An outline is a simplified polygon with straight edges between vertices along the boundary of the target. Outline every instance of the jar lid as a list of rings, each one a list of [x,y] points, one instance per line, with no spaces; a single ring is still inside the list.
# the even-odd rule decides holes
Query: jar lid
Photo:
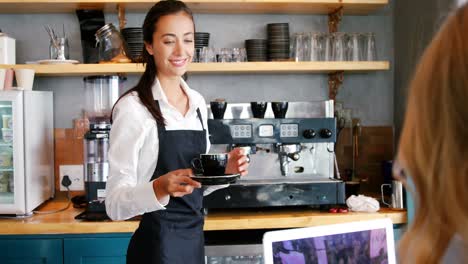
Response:
[[[108,33],[114,31],[118,31],[112,23],[109,23],[105,25],[98,30],[97,30],[95,34],[96,38],[100,38],[99,37],[104,35]]]

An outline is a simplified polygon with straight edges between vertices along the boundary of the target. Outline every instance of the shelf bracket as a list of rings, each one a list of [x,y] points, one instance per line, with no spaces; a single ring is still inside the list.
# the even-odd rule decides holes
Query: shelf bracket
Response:
[[[340,22],[341,22],[343,14],[343,5],[332,12],[328,15],[328,21],[329,33],[333,33],[338,31],[338,27]]]
[[[333,100],[335,101],[338,91],[342,84],[344,79],[344,73],[343,71],[339,71],[339,72],[330,73],[329,76],[328,82],[329,86],[329,99]]]
[[[127,21],[125,17],[125,7],[121,4],[117,4],[118,15],[119,23],[119,28],[121,31],[124,27],[125,28]]]

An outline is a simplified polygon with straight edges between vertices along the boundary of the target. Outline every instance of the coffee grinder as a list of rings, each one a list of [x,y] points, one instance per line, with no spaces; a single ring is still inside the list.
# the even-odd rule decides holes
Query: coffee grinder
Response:
[[[94,220],[108,219],[106,212],[104,203],[106,195],[105,191],[107,178],[109,174],[108,149],[109,149],[109,136],[111,127],[110,120],[110,116],[114,103],[118,100],[120,89],[124,79],[118,76],[90,76],[84,78],[86,102],[85,115],[89,121],[89,130],[84,136],[84,177],[87,206],[85,212],[76,217],[79,219]]]

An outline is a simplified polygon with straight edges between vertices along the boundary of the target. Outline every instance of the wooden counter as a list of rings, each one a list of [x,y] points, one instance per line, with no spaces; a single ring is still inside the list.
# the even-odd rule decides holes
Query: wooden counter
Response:
[[[406,211],[394,211],[387,209],[383,209],[376,213],[355,213],[337,214],[320,212],[316,210],[300,208],[296,209],[291,209],[267,209],[245,210],[214,211],[210,212],[205,221],[205,230],[209,231],[216,230],[263,229],[290,228],[303,227],[357,221],[385,218],[390,218],[394,224],[404,224],[407,220],[407,216]],[[82,212],[82,209],[76,209],[71,206],[65,211],[53,214],[43,215],[35,215],[29,218],[21,219],[0,219],[0,235],[15,235],[26,234],[30,235],[45,234],[79,234],[102,233],[129,233],[134,232],[138,225],[138,221],[120,221],[88,222],[74,219],[75,216]],[[40,211],[54,210],[65,207],[68,202],[61,200],[54,200],[48,202],[40,208]]]

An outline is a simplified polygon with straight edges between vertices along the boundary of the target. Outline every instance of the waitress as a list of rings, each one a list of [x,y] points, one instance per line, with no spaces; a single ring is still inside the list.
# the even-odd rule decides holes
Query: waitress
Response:
[[[191,179],[193,173],[190,167],[191,160],[208,151],[210,146],[207,129],[207,110],[205,101],[199,93],[189,88],[183,77],[194,54],[194,23],[191,11],[182,1],[161,1],[154,5],[147,14],[143,26],[143,34],[145,45],[142,55],[146,68],[138,84],[123,95],[114,106],[112,118],[113,122],[110,137],[110,147],[109,152],[110,172],[106,187],[106,212],[113,220],[123,220],[139,215],[143,215],[141,222],[131,239],[127,253],[127,263],[204,264],[204,247],[202,202],[203,194],[200,183]],[[236,149],[230,152],[226,173],[235,173],[246,174],[248,165],[246,157],[242,149]],[[207,188],[206,193],[213,191]]]

